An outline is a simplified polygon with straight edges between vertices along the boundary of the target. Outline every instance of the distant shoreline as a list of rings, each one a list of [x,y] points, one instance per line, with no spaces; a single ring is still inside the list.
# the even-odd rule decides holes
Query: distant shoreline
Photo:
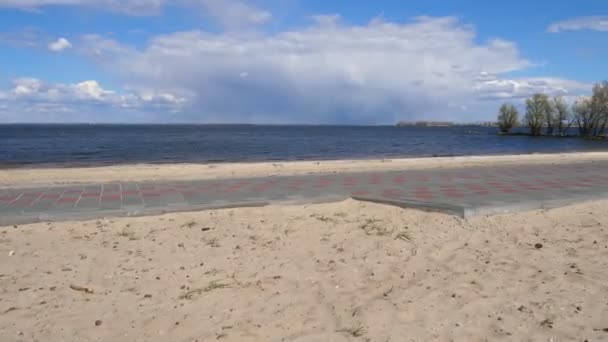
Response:
[[[178,163],[156,164],[137,164],[88,167],[22,168],[0,169],[0,187],[27,187],[77,183],[102,183],[120,181],[173,180],[214,179],[279,176],[303,174],[363,172],[410,169],[453,168],[475,166],[490,166],[590,162],[604,160],[608,160],[608,152],[581,152],[576,153],[525,154],[515,155],[469,156],[425,158],[327,160],[282,162],[215,163],[206,164]]]

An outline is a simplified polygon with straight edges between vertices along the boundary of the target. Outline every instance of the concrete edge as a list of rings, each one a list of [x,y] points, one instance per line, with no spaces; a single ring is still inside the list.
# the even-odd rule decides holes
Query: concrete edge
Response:
[[[395,200],[371,196],[355,196],[341,195],[312,198],[307,198],[269,201],[219,202],[207,204],[186,206],[138,208],[114,210],[71,212],[61,212],[48,214],[30,215],[26,214],[5,218],[0,218],[0,226],[46,222],[59,222],[85,220],[92,220],[104,218],[138,217],[183,212],[252,207],[262,207],[270,205],[309,205],[339,202],[351,198],[358,201],[369,202],[390,205],[402,208],[414,209],[429,212],[439,212],[454,215],[468,219],[474,217],[504,214],[543,209],[551,209],[598,200],[604,200],[608,198],[608,192],[592,195],[577,195],[562,199],[527,201],[513,204],[482,206],[455,205],[444,203],[429,203],[409,199]]]
[[[504,205],[481,206],[475,207],[469,207],[464,210],[464,217],[466,219],[478,216],[485,216],[505,214],[522,212],[536,210],[545,210],[558,208],[578,204],[582,204],[593,201],[608,199],[608,192],[604,193],[591,195],[576,195],[565,198],[545,200],[529,201],[523,201],[519,203]]]
[[[334,195],[332,196],[326,196],[311,198],[302,198],[300,199],[292,198],[284,200],[279,200],[271,201],[270,204],[277,205],[311,205],[318,204],[333,203],[343,201],[353,197],[346,195]]]
[[[0,219],[0,227],[21,224],[28,224],[46,222],[56,222],[77,221],[92,220],[106,218],[141,217],[174,213],[191,212],[209,210],[268,206],[270,202],[261,202],[215,203],[183,207],[143,208],[135,208],[132,210],[121,209],[117,210],[85,211],[81,212],[67,212],[46,214],[34,215],[22,215],[5,218]]]
[[[450,214],[463,217],[464,219],[467,207],[463,206],[452,205],[444,203],[430,203],[407,199],[397,201],[388,199],[370,196],[351,196],[355,200],[364,201],[368,202],[391,205],[403,208],[420,210],[428,212],[437,212]]]

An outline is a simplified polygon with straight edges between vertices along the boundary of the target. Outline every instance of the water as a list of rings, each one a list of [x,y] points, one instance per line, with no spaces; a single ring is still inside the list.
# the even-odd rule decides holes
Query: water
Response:
[[[71,166],[143,163],[185,163],[236,162],[384,158],[439,156],[517,154],[586,151],[608,151],[608,141],[594,141],[575,138],[536,138],[524,136],[498,136],[495,128],[481,127],[388,127],[324,126],[261,126],[239,125],[0,125],[0,167],[45,166]]]

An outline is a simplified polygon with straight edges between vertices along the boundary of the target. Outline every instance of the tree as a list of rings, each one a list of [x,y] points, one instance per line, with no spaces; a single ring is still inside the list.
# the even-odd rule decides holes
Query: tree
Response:
[[[524,118],[524,122],[530,129],[531,135],[536,136],[540,136],[542,133],[542,127],[551,111],[550,104],[547,95],[536,93],[533,97],[526,100],[526,113]]]
[[[559,125],[558,122],[557,114],[552,102],[547,98],[545,113],[545,123],[547,128],[546,133],[548,135],[553,135],[554,133],[555,128]]]
[[[499,110],[498,121],[498,125],[502,133],[508,134],[512,128],[513,128],[517,125],[519,114],[517,110],[513,105],[507,104],[503,104]]]
[[[591,108],[591,98],[582,98],[575,102],[573,106],[573,110],[574,118],[577,124],[580,136],[587,137],[591,136],[593,133],[593,129],[594,123],[593,116]]]
[[[597,83],[593,88],[593,94],[591,98],[591,104],[590,102],[592,116],[594,122],[592,135],[597,136],[601,136],[605,135],[608,122],[608,81],[604,81],[600,83]]]
[[[554,97],[551,104],[554,111],[554,116],[557,126],[558,135],[562,136],[566,135],[568,130],[572,125],[574,121],[570,112],[570,109],[566,101],[561,97]]]

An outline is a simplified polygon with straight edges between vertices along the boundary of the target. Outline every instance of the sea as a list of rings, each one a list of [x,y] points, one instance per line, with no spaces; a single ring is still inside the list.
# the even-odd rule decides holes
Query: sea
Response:
[[[575,138],[561,138],[518,136],[500,136],[494,127],[461,126],[443,127],[346,126],[226,125],[118,125],[8,124],[0,126],[0,168],[39,167],[66,167],[112,165],[140,163],[210,163],[317,160],[397,158],[451,156],[519,154],[597,151],[608,151],[608,141],[598,141]]]

